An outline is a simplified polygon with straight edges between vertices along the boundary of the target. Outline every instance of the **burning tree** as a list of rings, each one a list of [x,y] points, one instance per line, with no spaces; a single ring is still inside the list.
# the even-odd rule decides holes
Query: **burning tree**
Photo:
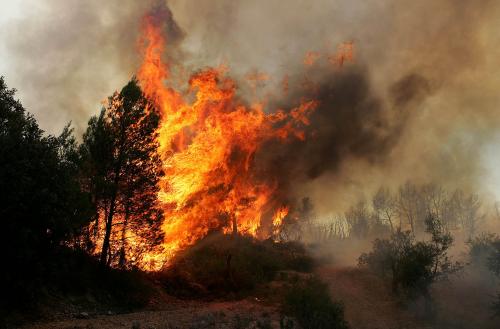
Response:
[[[103,265],[110,265],[113,256],[119,256],[118,263],[123,266],[126,260],[127,245],[132,244],[136,252],[144,248],[149,248],[161,240],[161,230],[157,227],[163,214],[157,203],[158,182],[162,174],[160,158],[157,153],[158,145],[156,138],[159,117],[151,103],[145,98],[136,80],[132,79],[120,92],[110,97],[107,105],[98,116],[91,118],[81,148],[86,160],[84,179],[96,205],[96,215],[94,225],[94,241],[102,241],[102,247],[100,251],[100,260]],[[119,244],[111,244],[119,239]]]
[[[166,174],[159,184],[160,190],[158,197],[165,215],[162,226],[165,235],[163,254],[150,254],[168,261],[180,250],[194,243],[214,230],[244,234],[265,238],[272,234],[272,225],[284,217],[283,202],[279,200],[277,180],[264,168],[258,168],[254,161],[262,145],[270,141],[284,142],[293,138],[303,140],[306,136],[302,128],[309,124],[309,114],[318,106],[315,100],[302,100],[298,106],[290,110],[266,111],[263,104],[246,105],[237,98],[236,83],[225,75],[225,68],[210,68],[195,73],[190,77],[187,93],[173,88],[168,65],[161,60],[166,45],[162,33],[161,21],[152,14],[145,16],[143,30],[143,63],[138,72],[138,77],[145,94],[159,109],[161,118],[158,133],[159,152]]]

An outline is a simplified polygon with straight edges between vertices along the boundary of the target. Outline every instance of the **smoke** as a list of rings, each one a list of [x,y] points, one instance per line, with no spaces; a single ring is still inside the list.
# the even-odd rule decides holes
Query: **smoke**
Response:
[[[264,98],[269,109],[293,107],[302,97],[318,99],[320,105],[311,118],[306,142],[293,142],[285,146],[266,145],[256,157],[261,168],[277,175],[285,197],[291,199],[310,196],[320,217],[344,209],[356,199],[366,197],[381,185],[396,186],[408,179],[418,182],[433,182],[487,192],[482,183],[488,174],[482,161],[484,148],[490,149],[500,123],[497,109],[500,99],[496,69],[500,63],[500,37],[496,32],[499,28],[500,3],[494,0],[465,1],[443,0],[404,1],[394,0],[353,2],[341,0],[304,1],[300,0],[280,1],[192,1],[170,0],[167,9],[161,1],[128,2],[118,1],[54,1],[26,2],[20,17],[3,26],[9,65],[6,74],[9,85],[18,88],[22,101],[48,131],[56,131],[70,120],[82,131],[89,116],[99,110],[99,102],[126,82],[135,73],[139,58],[136,45],[142,15],[151,10],[164,13],[154,16],[165,20],[168,56],[189,72],[206,66],[229,65],[230,73],[239,83],[241,97],[249,102]],[[328,56],[335,52],[338,43],[353,40],[355,47],[355,64],[348,63],[339,69],[328,63]],[[321,54],[314,65],[305,67],[302,59],[309,50]],[[259,82],[257,90],[248,80],[248,73],[266,73],[267,79]],[[282,83],[285,77],[289,77],[290,91],[283,94]]]
[[[186,30],[186,37],[181,46],[188,55],[186,63],[194,67],[227,63],[231,74],[237,78],[244,98],[250,101],[258,99],[246,78],[249,72],[267,72],[268,79],[260,82],[260,96],[266,98],[269,110],[294,107],[302,97],[318,99],[320,105],[312,116],[306,142],[293,142],[288,145],[266,145],[256,157],[262,173],[276,175],[285,198],[298,200],[310,195],[320,218],[344,209],[359,199],[369,197],[379,186],[396,187],[408,179],[418,183],[432,182],[455,188],[491,193],[483,184],[484,178],[492,175],[485,168],[482,157],[484,147],[491,149],[491,141],[500,122],[497,112],[499,82],[494,73],[499,61],[499,37],[493,33],[498,27],[500,3],[490,0],[472,1],[432,0],[418,1],[326,1],[311,2],[292,0],[285,5],[280,1],[237,2],[233,1],[171,1],[170,5],[177,21]],[[328,63],[328,56],[335,52],[337,44],[353,40],[355,47],[355,63],[337,69]],[[304,66],[303,59],[308,50],[321,55],[313,66]],[[291,91],[283,94],[281,81],[287,76]]]
[[[71,121],[79,133],[83,132],[89,117],[99,111],[101,102],[122,86],[134,75],[140,60],[137,44],[142,16],[152,8],[161,13],[166,22],[165,29],[167,36],[175,42],[182,37],[182,33],[172,20],[169,10],[162,2],[152,1],[96,1],[61,0],[39,1],[25,0],[19,3],[20,14],[2,23],[2,41],[5,47],[5,54],[1,60],[7,63],[5,71],[0,74],[5,75],[10,87],[16,88],[24,106],[36,116],[42,128],[51,133],[58,133],[64,125]]]

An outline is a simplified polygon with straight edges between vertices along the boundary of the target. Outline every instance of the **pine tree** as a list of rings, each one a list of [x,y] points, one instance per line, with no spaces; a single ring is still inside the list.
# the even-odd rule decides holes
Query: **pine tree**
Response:
[[[36,280],[48,272],[57,251],[75,236],[79,234],[80,229],[86,225],[91,212],[90,196],[81,190],[78,174],[80,165],[80,159],[76,142],[68,125],[59,136],[46,135],[39,127],[34,117],[25,111],[21,103],[14,98],[16,90],[8,89],[2,76],[0,78],[0,196],[0,216],[3,236],[0,240],[0,248],[4,251],[3,260],[6,269],[0,272],[1,303],[6,302],[10,307],[17,302],[23,304],[31,300],[39,287]]]
[[[82,152],[86,159],[85,171],[86,185],[92,193],[97,207],[96,227],[98,230],[100,220],[104,221],[104,233],[100,255],[101,264],[108,265],[112,262],[110,255],[112,249],[120,249],[120,263],[124,266],[127,244],[127,232],[133,232],[137,238],[148,242],[150,248],[161,241],[160,228],[162,213],[157,201],[158,182],[162,174],[160,157],[157,152],[158,144],[156,140],[159,116],[150,102],[145,98],[136,80],[132,79],[119,93],[115,92],[109,99],[107,107],[103,109],[98,117],[91,118],[82,146]],[[121,246],[113,245],[112,235],[117,225],[121,225]],[[118,217],[121,221],[117,223]]]

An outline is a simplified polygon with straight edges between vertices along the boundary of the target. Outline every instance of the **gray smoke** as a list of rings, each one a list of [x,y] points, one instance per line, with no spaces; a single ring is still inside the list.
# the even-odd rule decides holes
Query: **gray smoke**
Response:
[[[424,0],[420,1],[394,0],[353,2],[345,0],[304,1],[300,0],[217,1],[171,0],[165,10],[168,56],[189,72],[208,66],[229,64],[231,75],[239,82],[241,98],[249,102],[265,97],[270,111],[278,106],[291,107],[302,97],[317,99],[320,103],[308,131],[308,140],[304,143],[293,142],[285,148],[267,144],[259,156],[279,174],[280,182],[288,198],[311,197],[320,216],[343,208],[355,199],[368,195],[381,185],[395,186],[408,179],[418,182],[428,181],[473,189],[482,189],[486,172],[482,162],[484,148],[490,148],[500,125],[497,68],[500,63],[500,19],[500,2],[493,0]],[[124,84],[136,71],[139,59],[136,42],[142,14],[165,4],[160,1],[129,2],[117,1],[25,1],[20,18],[11,19],[3,27],[3,40],[8,57],[5,75],[10,86],[18,88],[22,101],[48,131],[56,132],[70,119],[82,132],[89,116],[98,111],[100,101]],[[355,46],[355,64],[348,63],[339,69],[329,64],[327,59],[343,41],[353,41]],[[247,78],[249,73],[266,73],[269,79],[260,82],[256,91]],[[322,56],[310,67],[304,67],[303,59],[307,51],[318,51]],[[283,95],[282,82],[285,76],[289,77],[290,91]],[[313,82],[314,90],[303,88]]]

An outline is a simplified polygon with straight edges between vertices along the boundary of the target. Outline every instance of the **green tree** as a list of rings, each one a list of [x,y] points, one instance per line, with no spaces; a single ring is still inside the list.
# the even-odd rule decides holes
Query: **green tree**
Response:
[[[76,143],[68,124],[60,136],[44,135],[33,116],[27,113],[19,101],[14,98],[15,90],[8,89],[2,76],[0,79],[0,196],[0,214],[3,237],[1,241],[5,266],[9,269],[1,272],[1,283],[5,285],[7,293],[2,296],[7,297],[10,292],[21,300],[25,300],[22,293],[33,294],[35,290],[35,277],[44,271],[53,251],[79,233],[79,229],[86,224],[91,212],[89,195],[81,191],[78,176],[80,159]]]
[[[472,265],[476,269],[480,270],[485,270],[500,278],[500,237],[493,233],[482,233],[468,241],[469,249],[469,257]],[[500,292],[498,292],[491,306],[495,316],[500,316]]]
[[[109,98],[108,106],[102,110],[99,116],[90,119],[87,131],[84,135],[81,151],[86,161],[84,168],[85,184],[92,195],[96,205],[96,229],[100,228],[99,219],[104,221],[104,233],[100,255],[100,260],[103,265],[109,265],[111,261],[112,233],[116,232],[115,225],[119,224],[121,228],[120,246],[114,246],[118,252],[120,265],[124,265],[127,246],[127,232],[132,231],[152,245],[161,241],[160,225],[162,213],[157,201],[158,183],[162,174],[160,157],[157,152],[158,144],[156,140],[159,116],[150,102],[145,98],[136,80],[132,79],[122,90]],[[121,222],[115,223],[115,218],[120,218]]]
[[[442,228],[441,222],[431,215],[426,221],[426,232],[431,235],[430,241],[416,241],[411,231],[404,231],[398,230],[388,239],[375,239],[372,252],[362,254],[359,259],[359,264],[367,267],[383,277],[390,279],[393,292],[397,294],[402,293],[408,297],[423,296],[426,300],[430,300],[429,288],[437,279],[444,278],[460,269],[460,264],[451,261],[447,253],[453,242],[452,236]]]

